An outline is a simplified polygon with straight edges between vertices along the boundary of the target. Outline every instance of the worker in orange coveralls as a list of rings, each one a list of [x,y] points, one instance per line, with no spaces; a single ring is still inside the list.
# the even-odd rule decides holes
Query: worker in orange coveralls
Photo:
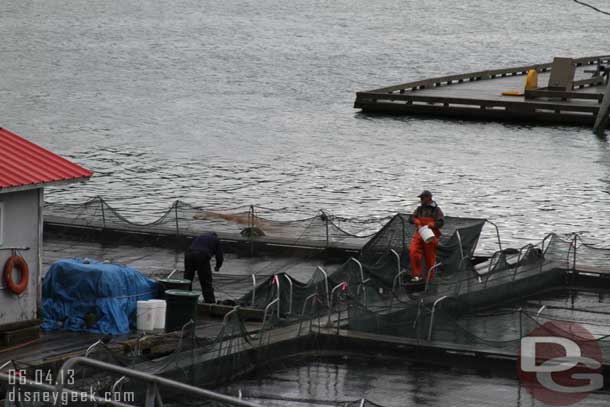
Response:
[[[416,230],[410,243],[409,251],[412,269],[411,282],[416,283],[422,281],[421,259],[424,255],[426,267],[428,271],[436,262],[436,251],[441,233],[440,230],[444,223],[444,214],[435,201],[432,200],[432,193],[425,189],[419,196],[421,203],[409,218],[409,222],[416,225]],[[426,244],[418,232],[419,228],[427,225],[433,232],[435,237]],[[434,272],[432,272],[428,279],[432,280],[434,276]]]

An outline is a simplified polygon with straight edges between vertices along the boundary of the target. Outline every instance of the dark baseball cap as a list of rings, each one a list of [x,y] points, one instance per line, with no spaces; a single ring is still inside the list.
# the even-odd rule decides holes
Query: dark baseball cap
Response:
[[[426,197],[432,197],[432,193],[430,191],[426,190],[422,191],[418,196],[419,198]]]

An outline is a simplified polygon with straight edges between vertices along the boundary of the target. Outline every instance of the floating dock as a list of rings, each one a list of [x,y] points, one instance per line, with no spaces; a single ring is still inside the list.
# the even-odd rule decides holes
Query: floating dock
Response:
[[[0,360],[13,362],[0,370],[5,372],[12,367],[20,369],[57,372],[60,366],[78,356],[86,355],[90,358],[117,360],[139,374],[152,374],[201,386],[214,386],[228,381],[248,371],[267,368],[277,362],[286,363],[295,357],[373,353],[370,357],[394,357],[434,364],[476,366],[495,371],[506,371],[513,376],[517,355],[514,348],[522,333],[507,330],[499,335],[512,340],[504,342],[478,340],[473,343],[452,340],[447,334],[447,326],[442,313],[437,315],[437,323],[433,325],[431,316],[426,314],[420,321],[422,335],[393,335],[357,329],[349,320],[359,317],[348,303],[339,302],[310,314],[300,307],[290,314],[270,319],[271,302],[265,309],[235,308],[217,305],[213,306],[199,305],[195,329],[142,337],[134,332],[104,344],[98,341],[101,335],[66,332],[45,332],[40,339],[9,348],[0,349]],[[566,270],[566,281],[559,286],[574,293],[557,301],[539,295],[520,303],[524,310],[516,311],[524,323],[538,317],[548,319],[556,316],[548,310],[559,309],[563,303],[567,304],[565,318],[586,313],[584,320],[594,323],[602,323],[607,314],[603,309],[588,311],[585,293],[592,292],[597,305],[606,303],[604,299],[610,290],[610,282],[605,271],[594,267],[582,269],[578,266],[573,270]],[[130,263],[139,262],[149,273],[155,264],[173,253],[152,247],[104,246],[75,237],[73,241],[47,238],[44,263],[49,264],[60,255],[94,252],[102,256],[122,259]],[[414,304],[410,294],[397,287],[394,305],[396,313],[404,314],[402,307],[409,303]],[[227,264],[231,271],[248,277],[252,266],[232,258]],[[497,277],[514,273],[492,271],[484,276],[479,284],[491,286]],[[605,377],[610,377],[609,353],[604,353],[603,370]],[[384,303],[376,312],[382,322],[388,305]],[[482,324],[472,335],[488,330],[492,325]],[[231,283],[242,285],[247,289],[249,283],[248,278]],[[181,261],[167,258],[165,269]],[[107,385],[116,385],[121,379],[115,375]],[[517,269],[511,256],[506,262]],[[220,284],[222,272],[213,277]],[[440,291],[429,299],[440,299]],[[413,324],[399,323],[410,330]],[[519,273],[528,273],[523,264]],[[377,304],[371,303],[371,310],[375,310]],[[147,257],[151,249],[156,255]],[[85,377],[84,372],[79,371],[79,377]]]
[[[223,272],[214,274],[214,285],[219,299],[233,299],[239,306],[199,304],[195,317],[179,331],[144,335],[135,332],[110,338],[88,333],[49,332],[24,343],[11,343],[0,349],[0,391],[10,369],[24,370],[26,376],[38,371],[49,372],[56,378],[61,368],[77,362],[107,369],[106,373],[78,370],[74,392],[93,384],[99,391],[119,387],[126,376],[141,380],[128,385],[148,407],[157,396],[151,381],[163,386],[169,379],[197,386],[212,387],[227,383],[248,372],[268,370],[299,358],[356,355],[374,358],[394,358],[453,366],[478,366],[514,377],[520,339],[533,329],[553,319],[580,321],[593,333],[603,353],[603,375],[610,378],[610,341],[607,334],[610,250],[590,247],[576,234],[570,238],[550,234],[542,242],[517,249],[504,249],[470,267],[453,271],[450,254],[447,265],[421,292],[408,291],[399,281],[404,273],[396,248],[405,246],[401,239],[387,240],[397,234],[409,240],[403,229],[405,214],[395,215],[363,248],[363,253],[385,251],[380,258],[370,263],[351,260],[338,264],[310,247],[306,257],[245,257],[229,252]],[[195,232],[195,226],[207,226],[186,222],[193,217],[175,216],[180,222],[155,223],[149,228],[106,221],[57,223],[45,225],[45,267],[61,257],[92,257],[117,260],[136,267],[149,276],[166,276],[170,270],[180,268],[184,244],[175,245]],[[310,231],[294,243],[326,246],[327,242],[347,257],[349,249],[341,247],[341,241],[326,240],[326,220],[312,217],[304,226],[292,225],[289,230],[267,228],[285,234],[298,229]],[[446,218],[446,236],[458,235],[463,252],[472,253],[484,219]],[[174,381],[163,393],[164,401],[178,399],[171,391],[180,385]],[[250,238],[227,228],[228,233],[249,246]],[[462,255],[454,260],[462,265]],[[108,233],[107,239],[97,240]]]
[[[551,63],[482,71],[427,79],[357,93],[354,107],[365,113],[376,113],[406,115],[426,115],[478,120],[540,122],[554,124],[569,124],[593,126],[602,106],[608,82],[609,55],[575,59],[557,58]],[[528,73],[533,70],[537,73],[537,85],[526,90],[525,86]],[[507,91],[513,95],[504,95]],[[609,121],[603,120],[604,126]]]

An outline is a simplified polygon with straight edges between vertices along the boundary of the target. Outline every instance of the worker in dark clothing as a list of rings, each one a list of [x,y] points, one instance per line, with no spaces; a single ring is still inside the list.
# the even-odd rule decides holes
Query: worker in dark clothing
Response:
[[[440,230],[444,223],[444,214],[435,201],[432,200],[432,195],[430,191],[425,190],[418,196],[420,199],[420,204],[409,218],[409,222],[416,225],[416,230],[411,241],[409,249],[412,271],[412,277],[411,282],[416,283],[422,281],[421,259],[423,254],[427,270],[429,270],[436,263],[436,251],[441,233]],[[434,234],[434,238],[426,243],[421,236],[418,229],[425,226],[429,227]],[[434,276],[434,271],[427,279],[432,280]]]
[[[212,278],[212,274],[210,262],[213,255],[215,258],[215,271],[219,271],[224,261],[223,252],[220,241],[216,233],[210,232],[201,235],[194,239],[189,248],[185,254],[185,267],[184,278],[193,281],[195,271],[197,271],[202,290],[203,298],[203,303],[216,303],[215,299]]]

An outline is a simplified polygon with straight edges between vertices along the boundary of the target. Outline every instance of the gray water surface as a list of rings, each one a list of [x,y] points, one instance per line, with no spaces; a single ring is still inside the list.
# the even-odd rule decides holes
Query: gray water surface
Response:
[[[542,238],[547,232],[587,231],[590,238],[608,245],[610,153],[606,140],[596,139],[586,127],[544,127],[362,115],[352,108],[356,91],[435,76],[550,61],[553,57],[609,54],[610,18],[570,1],[437,1],[289,0],[167,1],[75,0],[3,0],[0,5],[0,124],[95,171],[89,184],[48,189],[48,201],[79,202],[101,194],[133,220],[169,206],[176,199],[219,209],[251,203],[283,210],[283,218],[299,218],[323,208],[347,217],[368,218],[412,209],[420,189],[430,189],[447,215],[488,217],[500,226],[506,240],[516,245]]]
[[[517,380],[482,369],[477,370],[466,367],[449,367],[415,363],[404,360],[372,359],[346,357],[341,360],[305,360],[280,368],[261,377],[242,380],[221,390],[235,396],[240,391],[246,400],[265,406],[315,407],[346,405],[339,402],[355,401],[364,398],[384,407],[427,406],[445,407],[450,406],[543,406]],[[603,393],[590,395],[575,405],[582,406],[605,406],[608,402],[608,395]]]

